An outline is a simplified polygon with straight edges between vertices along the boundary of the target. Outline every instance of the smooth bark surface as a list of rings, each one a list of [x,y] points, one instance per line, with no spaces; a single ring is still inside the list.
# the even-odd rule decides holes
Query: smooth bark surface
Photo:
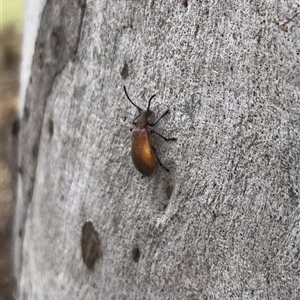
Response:
[[[282,1],[256,2],[218,1],[64,1],[47,1],[41,13],[29,81],[22,81],[24,91],[20,145],[20,175],[15,227],[15,269],[20,299],[297,299],[299,292],[299,271],[300,103],[300,27],[299,4]],[[151,178],[142,177],[133,166],[130,156],[130,125],[137,113],[125,96],[123,89],[125,83],[130,96],[138,106],[145,108],[150,95],[158,93],[152,104],[157,116],[169,108],[171,113],[155,127],[162,135],[179,138],[176,142],[167,143],[153,135],[153,143],[162,162],[170,169],[170,174],[159,167]],[[23,64],[23,72],[28,72],[27,65]]]

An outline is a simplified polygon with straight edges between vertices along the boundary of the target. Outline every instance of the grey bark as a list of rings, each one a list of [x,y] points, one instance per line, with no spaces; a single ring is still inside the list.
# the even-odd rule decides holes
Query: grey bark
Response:
[[[41,15],[28,84],[24,81],[26,92],[20,137],[20,175],[15,227],[15,269],[19,299],[299,299],[299,264],[300,110],[300,29],[299,2],[279,1],[258,2],[218,1],[125,1],[57,1],[47,1]],[[133,167],[130,157],[130,128],[137,110],[126,99],[122,87],[124,83],[137,106],[146,107],[147,98],[157,92],[154,108],[158,115],[169,107],[171,113],[155,129],[163,135],[178,137],[178,142],[168,143],[154,137],[153,141],[162,162],[170,169],[170,174],[159,167],[151,178],[142,177]]]

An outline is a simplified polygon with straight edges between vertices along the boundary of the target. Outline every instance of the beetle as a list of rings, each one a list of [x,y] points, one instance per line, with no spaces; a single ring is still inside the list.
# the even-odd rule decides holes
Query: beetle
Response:
[[[145,176],[149,177],[153,174],[156,164],[155,157],[160,166],[169,172],[169,171],[161,162],[158,157],[154,148],[151,143],[150,134],[155,134],[161,137],[166,141],[174,141],[178,139],[174,138],[167,138],[158,133],[154,129],[149,130],[147,126],[152,127],[156,125],[162,118],[169,114],[169,110],[166,110],[155,122],[151,123],[149,122],[149,118],[154,112],[150,110],[151,101],[156,95],[151,96],[148,102],[147,110],[143,110],[133,102],[130,98],[128,94],[125,85],[124,87],[124,91],[127,98],[133,106],[134,105],[138,110],[139,114],[134,120],[132,124],[136,126],[132,129],[131,142],[131,155],[133,163],[136,168],[139,172]]]

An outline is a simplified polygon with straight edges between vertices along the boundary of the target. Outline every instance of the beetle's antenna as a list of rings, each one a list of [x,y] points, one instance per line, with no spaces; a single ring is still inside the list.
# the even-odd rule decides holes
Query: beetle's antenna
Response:
[[[148,106],[147,111],[149,112],[150,111],[150,107],[151,101],[156,95],[155,93],[153,96],[152,95],[148,102]]]
[[[143,110],[134,103],[133,102],[129,97],[129,96],[126,90],[126,88],[124,85],[124,90],[126,95],[128,99],[131,103],[131,104],[135,106],[139,111],[140,112]]]

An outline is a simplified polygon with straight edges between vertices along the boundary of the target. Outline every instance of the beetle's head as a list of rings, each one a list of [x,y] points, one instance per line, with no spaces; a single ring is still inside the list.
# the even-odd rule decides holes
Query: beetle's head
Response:
[[[133,102],[130,98],[128,94],[125,86],[124,85],[124,89],[126,96],[132,105],[133,105],[138,109],[140,116],[142,115],[148,118],[148,117],[154,112],[150,110],[151,103],[152,99],[156,96],[156,94],[150,97],[149,102],[148,100],[148,105],[147,110],[143,110]]]

